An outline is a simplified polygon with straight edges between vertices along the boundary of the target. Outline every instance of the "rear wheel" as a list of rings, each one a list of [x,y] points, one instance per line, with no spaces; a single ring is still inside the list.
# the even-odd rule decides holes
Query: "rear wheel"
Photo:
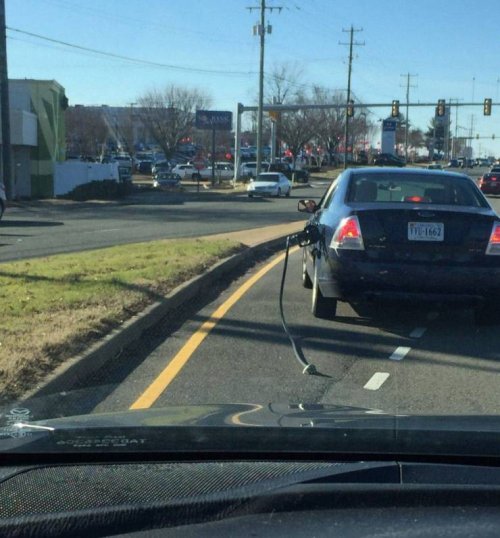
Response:
[[[289,188],[286,194],[286,197],[290,197],[291,188]]]
[[[306,260],[307,253],[305,248],[303,248],[302,267],[302,283],[303,287],[307,289],[311,289],[313,285],[312,281],[307,271]]]
[[[337,304],[337,299],[329,298],[323,296],[319,288],[318,275],[318,265],[316,261],[314,271],[314,278],[312,284],[312,297],[311,310],[313,315],[317,318],[331,320],[335,319]]]
[[[281,190],[279,187],[276,195],[278,198],[281,197]]]

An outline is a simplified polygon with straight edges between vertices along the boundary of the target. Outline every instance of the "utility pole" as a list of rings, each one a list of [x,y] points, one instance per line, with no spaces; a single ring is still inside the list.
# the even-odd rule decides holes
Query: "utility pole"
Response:
[[[410,92],[410,88],[416,88],[416,85],[411,85],[411,78],[419,75],[414,74],[410,74],[409,72],[405,75],[401,75],[402,77],[406,77],[406,108],[405,131],[405,160],[408,161],[408,146],[409,124],[409,112]]]
[[[6,31],[5,0],[0,0],[0,94],[1,131],[2,135],[2,164],[3,180],[5,187],[7,200],[11,200],[13,196],[12,177],[11,154],[9,103],[9,93],[7,64]]]
[[[474,115],[472,112],[470,122],[471,120],[470,127],[470,153],[469,158],[472,158],[473,154],[472,142],[473,140],[474,120]],[[472,79],[472,97],[471,101],[474,102],[475,90],[475,75]]]
[[[345,129],[344,136],[345,134],[344,151],[344,169],[348,168],[347,167],[348,144],[349,130],[349,117],[347,111],[351,97],[351,77],[352,71],[353,49],[354,46],[364,46],[365,42],[360,43],[358,42],[354,42],[354,33],[363,31],[363,28],[358,29],[354,29],[352,24],[349,30],[344,29],[341,31],[350,33],[350,39],[349,43],[345,43],[339,42],[340,45],[344,45],[349,46],[348,80],[347,93],[346,105],[345,124]]]
[[[265,40],[265,33],[271,33],[272,29],[271,24],[266,27],[265,20],[265,14],[266,10],[272,11],[276,10],[281,13],[282,7],[276,7],[278,6],[266,7],[265,0],[261,0],[259,7],[246,7],[251,12],[254,10],[260,10],[260,23],[253,26],[253,31],[254,35],[259,35],[260,39],[260,57],[259,80],[258,116],[257,123],[257,159],[256,176],[261,172],[262,152],[262,139],[263,117],[263,96],[264,74],[264,62]]]
[[[451,106],[455,105],[455,129],[452,143],[451,148],[451,157],[456,159],[457,155],[458,131],[459,126],[458,125],[458,117],[459,101],[464,100],[460,98],[449,98],[450,106],[450,117],[451,115]]]
[[[457,126],[455,125],[455,135],[452,135],[451,131],[452,115],[452,107],[455,106],[455,123],[457,123],[458,119],[458,104],[459,98],[451,98],[451,96],[448,100],[449,105],[446,106],[447,110],[447,115],[445,139],[447,142],[446,146],[447,150],[446,153],[448,160],[455,157],[455,141],[457,130]]]

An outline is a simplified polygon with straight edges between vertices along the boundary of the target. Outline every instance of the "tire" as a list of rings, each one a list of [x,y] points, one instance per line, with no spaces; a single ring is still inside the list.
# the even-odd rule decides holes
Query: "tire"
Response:
[[[307,289],[312,289],[313,285],[312,281],[308,273],[307,274],[306,261],[306,248],[303,248],[302,265],[302,286]]]
[[[318,267],[317,262],[315,262],[314,277],[312,284],[312,292],[311,311],[315,318],[330,320],[335,320],[337,304],[337,300],[332,298],[327,298],[323,296],[319,288],[318,279]]]
[[[280,198],[278,197],[281,197],[281,190],[279,187],[276,195],[276,197]]]
[[[286,194],[286,197],[290,197],[291,189],[292,188],[289,188]]]
[[[253,194],[248,194],[249,199],[250,198],[253,198]]]

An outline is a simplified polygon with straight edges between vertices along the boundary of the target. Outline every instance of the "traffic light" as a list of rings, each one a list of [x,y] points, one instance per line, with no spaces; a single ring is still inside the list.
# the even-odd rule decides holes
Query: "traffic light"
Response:
[[[443,99],[439,99],[436,111],[436,115],[440,117],[445,116],[445,100]]]
[[[492,100],[491,98],[488,98],[484,99],[484,103],[483,114],[486,116],[490,116],[491,114],[492,104]]]
[[[354,102],[353,100],[349,100],[348,102],[347,109],[347,116],[349,117],[353,117],[354,115]]]
[[[391,117],[399,117],[399,104],[400,104],[399,100],[393,100],[392,102]]]

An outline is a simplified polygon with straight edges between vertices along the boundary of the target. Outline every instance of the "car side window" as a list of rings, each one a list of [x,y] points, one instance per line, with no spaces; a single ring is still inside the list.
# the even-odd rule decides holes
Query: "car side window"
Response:
[[[330,205],[333,199],[335,193],[339,184],[339,178],[338,178],[333,181],[333,182],[327,192],[323,199],[321,200],[319,205],[321,209],[327,209]]]

